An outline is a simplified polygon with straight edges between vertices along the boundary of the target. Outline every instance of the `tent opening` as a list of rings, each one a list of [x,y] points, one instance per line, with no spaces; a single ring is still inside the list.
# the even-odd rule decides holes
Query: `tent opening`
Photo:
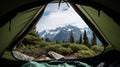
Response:
[[[59,7],[59,3],[49,3],[46,8],[43,14],[43,15],[38,22],[32,29],[17,46],[14,47],[12,52],[15,57],[20,60],[30,60],[41,61],[50,60],[73,59],[77,59],[93,57],[100,54],[104,51],[104,47],[103,44],[95,34],[89,27],[85,22],[74,10],[70,5],[71,4],[61,3]]]

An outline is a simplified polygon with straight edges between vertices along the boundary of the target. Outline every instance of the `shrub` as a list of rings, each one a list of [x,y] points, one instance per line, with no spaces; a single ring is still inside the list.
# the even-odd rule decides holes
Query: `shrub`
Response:
[[[23,53],[29,55],[33,54],[33,51],[36,51],[34,50],[38,48],[34,48],[36,47],[32,45],[28,45],[26,46],[22,46],[21,49],[19,49],[21,53]]]
[[[24,39],[26,41],[41,41],[39,37],[37,37],[30,35],[26,35]]]
[[[32,35],[26,35],[22,42],[24,44],[37,44],[42,41],[41,40],[39,37],[36,37]]]
[[[33,49],[35,50],[31,52],[33,52],[31,55],[35,57],[40,57],[38,56],[45,55],[46,54],[46,50],[41,48],[42,49],[38,48],[40,49],[36,48],[38,49]]]
[[[42,42],[38,45],[40,45],[40,47],[45,47],[51,45],[51,43],[47,42]]]
[[[89,49],[86,45],[76,44],[72,44],[68,46],[74,51],[72,52],[78,52],[80,50],[89,50]]]
[[[40,47],[37,45],[30,45],[24,46],[24,45],[19,49],[19,53],[20,52],[27,55],[35,57],[37,57],[43,54],[46,54],[46,50],[42,48],[38,48]]]
[[[44,48],[48,51],[56,51],[54,52],[58,51],[59,48],[62,47],[61,45],[58,44],[54,45],[49,45]]]
[[[39,41],[30,41],[33,43],[31,44],[38,45],[42,43]]]
[[[91,50],[80,50],[76,53],[73,54],[78,58],[86,58],[95,56],[95,53]]]
[[[70,43],[62,43],[61,46],[66,48],[69,47]]]
[[[67,55],[72,53],[73,52],[71,48],[60,47],[60,49],[59,47],[57,52],[63,55]]]
[[[104,49],[104,47],[103,46],[99,46],[95,45],[90,48],[97,54],[97,55],[101,53]]]

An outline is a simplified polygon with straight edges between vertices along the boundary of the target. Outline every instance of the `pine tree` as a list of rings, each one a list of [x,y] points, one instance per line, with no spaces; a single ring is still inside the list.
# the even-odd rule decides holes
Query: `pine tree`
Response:
[[[74,43],[73,31],[71,31],[70,34],[70,43]]]
[[[86,32],[86,30],[84,30],[83,42],[86,46],[90,47],[90,45],[88,39]]]
[[[41,38],[42,41],[44,41],[44,38]]]
[[[48,38],[45,38],[46,43],[47,42],[51,42],[52,41]]]
[[[79,43],[80,44],[82,44],[82,34],[80,34]]]
[[[62,40],[62,43],[65,43],[65,40]]]
[[[58,40],[56,40],[56,44],[59,44]]]
[[[93,37],[91,43],[91,45],[97,45],[96,40],[96,36],[94,32],[93,33]]]
[[[34,27],[24,38],[22,42],[22,44],[29,45],[37,45],[39,40],[40,43],[42,41],[39,35],[34,29]]]

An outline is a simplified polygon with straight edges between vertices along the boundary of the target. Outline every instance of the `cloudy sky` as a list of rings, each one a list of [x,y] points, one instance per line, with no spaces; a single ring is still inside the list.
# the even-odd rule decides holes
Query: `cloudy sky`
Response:
[[[36,31],[42,32],[40,31],[54,29],[57,27],[68,25],[71,25],[76,26],[80,28],[88,27],[85,23],[81,18],[78,14],[77,16],[77,14],[71,6],[69,5],[71,7],[68,7],[66,3],[62,3],[60,4],[60,8],[58,8],[58,3],[52,3],[48,4],[42,17],[39,21],[36,26]]]

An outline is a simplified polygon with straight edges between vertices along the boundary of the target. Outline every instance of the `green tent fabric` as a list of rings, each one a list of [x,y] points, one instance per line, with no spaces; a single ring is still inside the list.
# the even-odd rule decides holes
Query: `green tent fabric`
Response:
[[[29,61],[29,62],[22,65],[21,67],[91,67],[91,66],[85,63],[77,61],[73,61],[73,63],[71,64],[65,63],[67,62],[62,63],[55,65],[57,64],[52,64],[57,62],[51,62],[51,64],[47,63],[40,63],[32,61]]]
[[[75,5],[78,9],[79,7],[79,9],[87,18],[88,20],[89,18],[90,23],[92,23],[102,36],[107,42],[108,44],[113,46],[116,50],[120,50],[119,47],[120,49],[120,37],[119,39],[120,32],[118,31],[120,28],[120,27],[111,17],[107,15],[102,11],[100,11],[100,15],[98,15],[98,10],[95,9],[89,6],[86,6],[77,4]]]
[[[44,4],[45,4],[52,1],[58,2],[61,0],[16,0],[18,1],[14,0],[1,0],[0,3],[0,16],[1,16],[14,9],[18,7],[22,6],[26,4],[33,3],[37,3],[38,4],[39,2],[39,5]],[[120,0],[71,0],[75,3],[77,3],[84,2],[82,3],[87,2],[89,2],[85,4],[89,4],[91,1],[102,5],[109,8],[114,10],[114,11],[119,13],[120,15],[120,10],[118,6],[120,5],[119,2],[120,4]],[[71,1],[69,0],[64,0],[67,1]],[[32,4],[32,6],[33,6],[33,5]],[[95,6],[95,5],[94,4],[94,6]]]
[[[0,55],[6,48],[7,47],[13,42],[19,38],[19,35],[20,37],[23,33],[24,31],[25,33],[25,29],[26,31],[29,26],[30,25],[31,25],[34,20],[39,14],[39,12],[41,12],[43,10],[44,6],[40,6],[42,7],[38,7],[32,8],[23,12],[18,13],[15,17],[3,26],[0,28]]]
[[[92,0],[92,1],[102,4],[100,5],[104,5],[104,6],[109,8],[120,14],[120,10],[118,6],[120,5],[120,0]]]
[[[28,0],[30,1],[26,0],[16,0],[18,1],[14,0],[2,0],[2,2],[0,2],[1,5],[0,6],[1,7],[0,10],[0,16],[4,15],[6,13],[16,8],[17,7],[19,7],[25,4],[35,2],[33,1],[38,1],[36,0]],[[12,7],[12,8],[11,9],[11,7]]]

